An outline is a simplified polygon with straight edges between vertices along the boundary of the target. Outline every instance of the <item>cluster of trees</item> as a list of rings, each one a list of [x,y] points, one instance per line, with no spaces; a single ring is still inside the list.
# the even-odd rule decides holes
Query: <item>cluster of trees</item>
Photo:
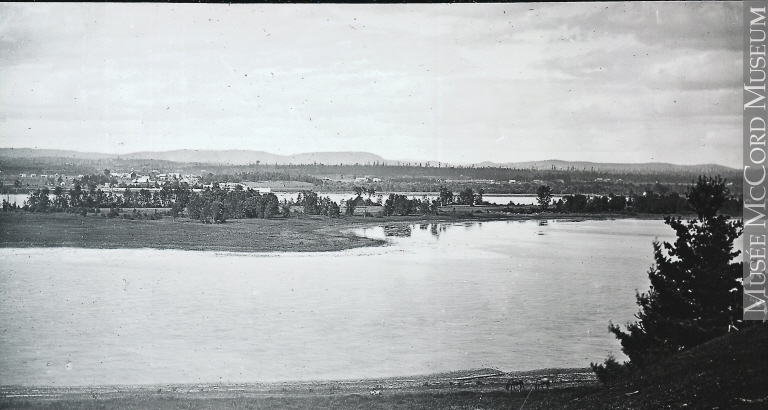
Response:
[[[565,195],[556,201],[552,201],[552,190],[547,186],[540,186],[537,192],[537,198],[539,205],[542,209],[552,209],[556,212],[583,213],[618,212],[625,212],[656,214],[675,214],[686,213],[694,211],[685,195],[681,196],[677,192],[666,190],[659,193],[649,190],[642,195],[631,195],[627,198],[623,195],[615,195],[611,193],[606,196],[598,195],[589,196],[581,194]],[[722,207],[725,212],[739,213],[742,205],[741,200],[735,197],[729,196],[724,199]]]
[[[321,184],[321,180],[316,177],[298,172],[288,172],[279,170],[271,171],[259,170],[261,171],[227,172],[215,173],[211,172],[204,174],[200,182],[204,184],[223,183],[236,183],[246,181],[292,181],[305,182],[317,185]]]
[[[575,195],[566,195],[554,203],[554,209],[559,212],[591,213],[606,212],[620,212],[625,210],[630,202],[625,197],[620,195],[598,196],[592,196],[588,197],[579,193]]]
[[[440,206],[444,206],[453,204],[462,205],[472,205],[470,206],[486,204],[483,200],[484,190],[480,188],[476,193],[471,187],[466,187],[460,191],[456,197],[450,189],[440,185],[438,202]]]
[[[260,218],[265,219],[290,216],[292,206],[302,206],[305,214],[340,217],[340,206],[328,197],[319,197],[316,192],[304,190],[299,193],[296,201],[286,199],[281,202],[275,194],[269,193],[262,194],[254,190],[244,190],[240,188],[231,191],[215,188],[202,190],[201,192],[190,192],[188,201],[174,203],[171,209],[171,215],[176,216],[186,211],[187,216],[205,223],[220,223],[230,219]]]
[[[329,216],[335,218],[340,216],[340,208],[338,204],[330,199],[330,197],[320,197],[313,191],[304,190],[299,193],[297,197],[296,205],[304,207],[304,214]],[[290,201],[288,206],[291,205]]]
[[[742,320],[742,262],[734,262],[741,252],[734,249],[733,243],[743,232],[743,220],[731,220],[729,215],[721,212],[729,200],[729,191],[722,179],[700,177],[696,185],[688,190],[686,197],[688,205],[698,217],[684,222],[678,217],[665,216],[665,223],[675,231],[677,238],[674,243],[654,243],[655,265],[647,272],[651,283],[650,291],[636,295],[637,303],[641,309],[635,316],[639,320],[626,324],[626,331],[611,323],[608,330],[621,341],[622,351],[630,358],[629,362],[619,363],[611,356],[602,364],[592,363],[592,369],[605,384],[642,369],[669,356],[696,346],[717,337],[751,324],[751,322]]]
[[[171,216],[177,216],[185,209],[188,217],[206,223],[221,223],[229,219],[260,218],[270,218],[281,215],[280,203],[277,197],[271,193],[261,194],[257,191],[240,189],[232,191],[217,189],[206,189],[200,192],[191,192],[187,203],[174,203],[171,209]]]
[[[312,191],[301,191],[298,195],[297,201],[287,200],[280,202],[277,196],[271,193],[261,194],[257,191],[238,188],[232,191],[220,189],[216,187],[196,192],[185,184],[166,184],[159,191],[125,189],[122,195],[95,189],[83,190],[79,183],[66,192],[60,187],[55,188],[52,196],[48,187],[33,191],[22,209],[32,212],[75,212],[80,213],[84,210],[95,212],[100,208],[169,208],[172,216],[185,215],[205,223],[220,223],[230,219],[259,218],[270,218],[289,215],[291,206],[296,205],[303,206],[305,214],[335,217],[340,216],[340,206],[328,197],[321,197]],[[3,211],[13,210],[12,205],[7,203],[3,203]]]
[[[24,207],[27,211],[36,212],[61,212],[83,208],[168,208],[179,202],[186,205],[192,192],[187,186],[166,184],[158,191],[153,192],[146,189],[135,190],[127,189],[121,194],[116,194],[112,192],[105,192],[92,186],[87,190],[82,189],[82,185],[78,182],[70,190],[65,190],[61,187],[56,187],[52,191],[45,187],[32,192]]]
[[[395,194],[390,194],[383,206],[383,212],[385,216],[398,215],[407,215],[415,213],[422,214],[437,214],[439,205],[438,200],[434,200],[430,201],[426,198],[421,199],[417,198],[411,199],[403,195]]]
[[[8,202],[7,200],[3,199],[2,202],[2,211],[4,212],[11,211],[15,211],[19,209],[19,208],[15,202],[13,203]]]

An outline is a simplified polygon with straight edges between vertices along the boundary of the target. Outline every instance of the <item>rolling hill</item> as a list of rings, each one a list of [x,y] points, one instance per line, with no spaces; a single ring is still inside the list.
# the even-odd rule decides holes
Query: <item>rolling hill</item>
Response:
[[[678,164],[654,162],[644,163],[601,163],[581,161],[545,160],[542,161],[533,161],[501,163],[485,162],[473,164],[478,167],[500,167],[526,169],[536,168],[542,170],[554,168],[564,170],[572,169],[579,170],[611,171],[632,172],[667,172],[692,171],[716,174],[717,173],[732,172],[737,169],[717,164],[678,165]]]
[[[39,158],[48,157],[82,159],[113,159],[117,158],[129,160],[147,160],[151,159],[185,163],[201,163],[227,165],[244,165],[260,163],[265,164],[304,164],[319,163],[332,165],[337,164],[361,164],[378,162],[384,162],[383,158],[375,154],[364,152],[312,152],[286,156],[261,151],[241,150],[178,150],[158,152],[138,152],[118,155],[114,154],[42,149],[18,148],[0,148],[0,158]]]
[[[262,151],[244,150],[196,150],[188,149],[156,152],[150,151],[121,154],[114,154],[46,149],[14,148],[0,148],[0,158],[38,158],[49,157],[93,160],[97,159],[160,160],[182,163],[200,163],[222,165],[277,164],[281,165],[298,164],[311,164],[315,163],[329,165],[346,164],[344,165],[383,163],[391,165],[408,163],[415,164],[419,163],[436,165],[439,161],[405,161],[387,160],[378,155],[367,152],[311,152],[285,156]],[[498,163],[490,162],[476,163],[469,165],[475,167],[495,167],[542,170],[555,168],[561,170],[573,169],[578,170],[612,171],[641,173],[676,172],[696,172],[710,174],[717,174],[738,171],[736,169],[716,164],[682,165],[655,162],[643,163],[602,163],[575,161],[546,160],[538,161]],[[452,165],[447,163],[442,163],[443,167]]]

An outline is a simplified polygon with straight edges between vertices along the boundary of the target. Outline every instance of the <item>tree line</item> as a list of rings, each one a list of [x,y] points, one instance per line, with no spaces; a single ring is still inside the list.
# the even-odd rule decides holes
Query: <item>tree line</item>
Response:
[[[172,216],[186,216],[204,222],[223,222],[229,219],[258,218],[269,218],[289,215],[293,206],[299,206],[304,214],[339,217],[344,207],[346,215],[354,215],[355,207],[381,205],[383,215],[437,214],[440,206],[457,205],[489,205],[483,198],[485,193],[483,189],[476,191],[468,186],[457,192],[440,185],[437,199],[419,198],[411,199],[403,195],[390,194],[386,201],[372,201],[371,196],[376,194],[376,189],[369,187],[352,187],[356,197],[341,205],[310,190],[299,191],[297,199],[280,201],[273,193],[261,194],[257,191],[238,187],[234,190],[220,189],[217,184],[197,192],[184,182],[167,182],[158,190],[127,188],[120,193],[96,189],[95,179],[105,177],[98,175],[78,180],[68,191],[59,186],[51,190],[44,188],[32,192],[23,209],[33,212],[82,212],[82,208],[94,212],[99,208],[169,208]],[[693,211],[686,197],[657,185],[656,191],[650,188],[641,195],[599,195],[567,194],[553,202],[553,189],[542,184],[537,190],[539,207],[515,206],[511,200],[504,212],[522,212],[551,211],[561,213],[594,213],[615,212],[661,214],[674,214],[689,213]],[[728,196],[723,205],[723,211],[735,214],[740,212],[742,204],[738,197]],[[4,201],[2,210],[12,210],[14,206]]]

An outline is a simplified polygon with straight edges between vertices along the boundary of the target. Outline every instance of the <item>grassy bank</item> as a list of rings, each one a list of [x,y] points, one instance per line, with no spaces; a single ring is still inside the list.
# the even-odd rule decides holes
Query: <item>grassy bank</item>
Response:
[[[383,245],[384,241],[358,237],[348,232],[349,229],[365,226],[446,222],[545,219],[565,219],[572,220],[621,218],[627,215],[553,214],[521,215],[489,212],[481,213],[448,213],[439,215],[399,216],[380,218],[347,217],[337,218],[304,215],[300,217],[269,219],[249,219],[231,220],[221,224],[203,224],[189,219],[164,217],[158,220],[129,220],[121,218],[105,218],[90,214],[86,217],[67,213],[50,213],[0,212],[0,247],[69,247],[102,249],[139,248],[249,252],[294,252],[334,251],[359,247]],[[660,219],[659,215],[639,216],[634,217]]]
[[[719,338],[665,360],[627,380],[605,387],[597,383],[593,374],[588,369],[552,369],[500,375],[492,369],[413,377],[370,380],[298,382],[230,385],[185,385],[55,388],[0,387],[0,408],[27,409],[369,409],[524,409],[528,410],[559,409],[587,410],[628,409],[648,410],[667,409],[768,409],[768,374],[764,371],[768,363],[768,325],[760,324]],[[526,385],[522,391],[506,392],[503,386],[508,378],[523,379]],[[549,390],[533,390],[534,381],[546,376],[554,382]]]
[[[86,409],[109,408],[132,409],[209,409],[222,408],[245,409],[386,409],[505,408],[514,403],[517,409],[525,401],[532,402],[543,399],[551,402],[552,397],[571,396],[577,388],[591,391],[597,388],[595,376],[587,369],[553,369],[505,374],[493,369],[478,370],[399,378],[333,381],[296,382],[250,384],[179,385],[55,388],[0,388],[0,408],[39,408]],[[542,376],[558,381],[548,394],[545,390],[533,391],[532,386]],[[510,376],[525,381],[528,387],[522,391],[506,392],[505,385]],[[487,377],[489,373],[499,375]]]
[[[353,226],[340,220],[307,218],[286,220],[278,219],[252,219],[229,221],[223,224],[203,224],[185,219],[175,219],[168,217],[158,220],[128,220],[120,218],[105,218],[89,215],[85,217],[63,213],[48,214],[16,213],[0,213],[0,247],[69,247],[105,249],[138,248],[254,252],[291,251],[331,251],[366,246],[380,245],[384,241],[362,238],[342,231]]]

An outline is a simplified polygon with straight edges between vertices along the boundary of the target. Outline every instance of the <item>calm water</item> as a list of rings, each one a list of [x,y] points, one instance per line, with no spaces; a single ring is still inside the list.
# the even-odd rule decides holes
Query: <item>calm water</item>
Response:
[[[243,254],[158,250],[0,249],[0,384],[61,385],[272,381],[407,375],[490,366],[508,370],[587,366],[590,361],[601,361],[610,352],[622,358],[618,344],[607,331],[608,322],[623,323],[633,318],[635,289],[647,290],[646,271],[652,263],[652,240],[672,238],[672,231],[660,221],[621,220],[576,222],[498,222],[418,225],[404,228],[384,227],[357,231],[364,235],[389,238],[390,246],[329,253]]]

